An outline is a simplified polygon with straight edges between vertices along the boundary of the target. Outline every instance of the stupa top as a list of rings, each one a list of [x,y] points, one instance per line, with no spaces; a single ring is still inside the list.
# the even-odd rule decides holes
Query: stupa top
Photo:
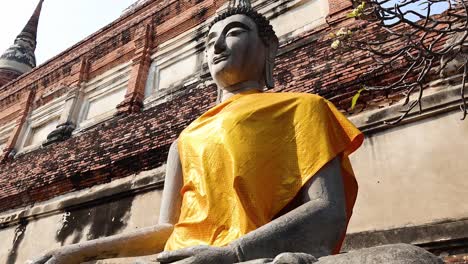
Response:
[[[35,51],[37,42],[37,32],[38,24],[42,7],[44,0],[40,0],[33,14],[21,32],[16,38],[13,45],[8,48],[0,57],[0,72],[3,70],[17,72],[18,74],[22,74],[27,72],[33,69],[36,65]]]

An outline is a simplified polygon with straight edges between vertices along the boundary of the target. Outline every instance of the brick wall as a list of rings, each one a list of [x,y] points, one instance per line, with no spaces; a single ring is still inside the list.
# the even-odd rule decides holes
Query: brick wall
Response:
[[[189,93],[172,101],[141,113],[118,117],[103,123],[73,138],[18,157],[3,164],[0,173],[0,211],[22,206],[36,202],[47,200],[58,195],[103,183],[144,170],[159,167],[165,160],[168,147],[182,129],[192,120],[198,116],[210,106],[215,99],[216,90],[213,86],[202,89],[194,89]]]
[[[5,85],[11,80],[15,79],[21,75],[16,72],[5,69],[1,69],[3,70],[0,70],[0,87],[4,86]]]
[[[444,259],[445,263],[454,264],[467,264],[468,262],[468,254],[462,254],[464,255],[449,256]]]

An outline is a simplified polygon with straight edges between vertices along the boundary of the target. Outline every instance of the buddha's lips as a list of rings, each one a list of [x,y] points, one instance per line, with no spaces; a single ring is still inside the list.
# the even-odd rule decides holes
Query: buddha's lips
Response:
[[[222,55],[220,56],[214,57],[213,59],[213,63],[216,64],[222,61],[224,61],[228,59],[229,55]]]

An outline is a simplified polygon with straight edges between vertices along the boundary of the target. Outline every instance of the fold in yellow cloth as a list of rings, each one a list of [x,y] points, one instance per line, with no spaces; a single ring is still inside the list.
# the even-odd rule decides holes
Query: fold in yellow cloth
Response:
[[[295,93],[246,93],[236,95],[211,109],[196,120],[180,134],[178,146],[183,171],[184,185],[181,192],[183,198],[180,219],[166,245],[166,250],[173,250],[198,245],[223,246],[268,223],[294,198],[304,184],[315,175],[317,171],[334,158],[341,154],[343,177],[345,188],[349,221],[357,193],[357,185],[347,156],[358,148],[363,140],[363,135],[330,102],[316,95]]]

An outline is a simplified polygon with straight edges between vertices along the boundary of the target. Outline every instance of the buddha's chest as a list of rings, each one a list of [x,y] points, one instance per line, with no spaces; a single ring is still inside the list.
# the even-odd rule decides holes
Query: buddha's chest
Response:
[[[241,153],[247,153],[256,152],[274,147],[283,140],[289,140],[293,137],[295,129],[294,116],[286,112],[265,111],[261,109],[247,111],[236,109],[238,111],[228,111],[220,113],[215,116],[198,120],[184,131],[181,136],[184,146],[191,149],[192,152],[197,152],[201,153],[207,151],[213,152],[227,149],[230,153],[234,149]]]

